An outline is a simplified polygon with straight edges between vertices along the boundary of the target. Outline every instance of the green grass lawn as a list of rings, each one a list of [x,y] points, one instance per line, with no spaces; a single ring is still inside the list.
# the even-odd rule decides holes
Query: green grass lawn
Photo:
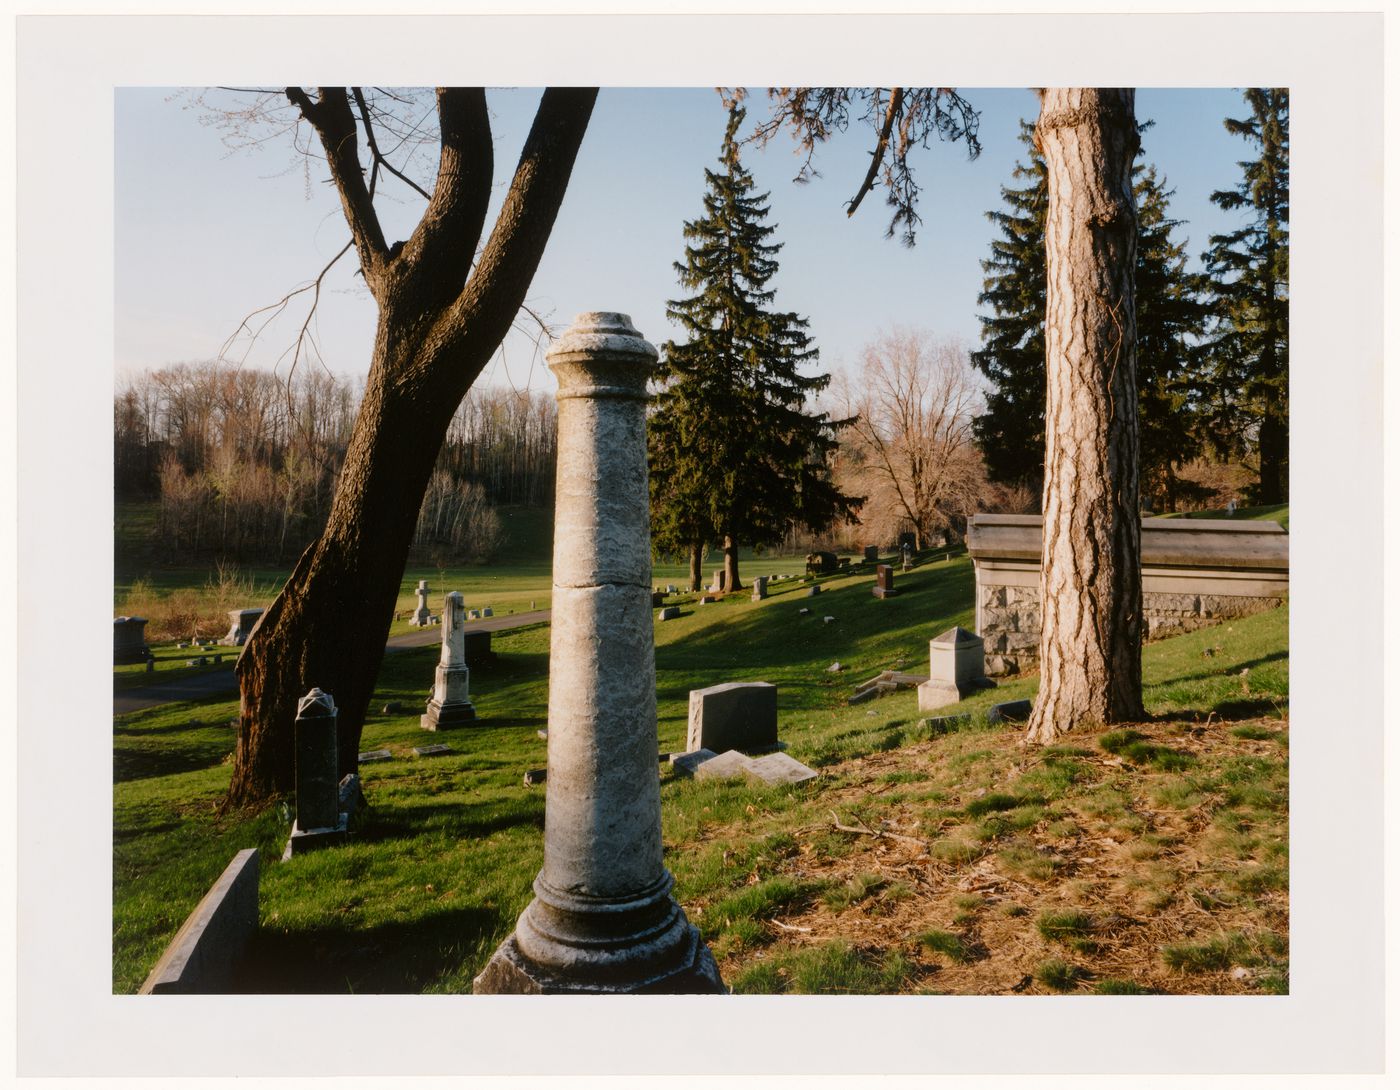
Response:
[[[766,680],[779,685],[779,729],[791,755],[822,773],[807,785],[776,787],[679,779],[662,765],[663,837],[679,900],[711,944],[728,984],[742,992],[1273,992],[1287,989],[1287,608],[1148,646],[1144,658],[1149,722],[1027,751],[1015,726],[931,733],[910,690],[852,708],[844,702],[857,683],[886,668],[926,672],[928,639],[954,624],[972,625],[971,562],[959,555],[897,575],[898,597],[875,599],[870,572],[824,579],[824,593],[807,599],[800,582],[771,584],[766,603],[740,595],[707,606],[684,601],[680,619],[657,624],[658,751],[683,749],[688,690],[730,680]],[[175,930],[238,849],[256,845],[263,853],[259,930],[242,987],[265,992],[463,992],[516,920],[541,862],[545,788],[522,786],[523,771],[544,766],[549,628],[542,624],[494,636],[499,662],[471,674],[479,725],[427,738],[416,721],[432,679],[435,647],[386,655],[371,710],[400,700],[404,714],[370,716],[361,749],[390,748],[394,759],[361,768],[369,807],[347,847],[279,862],[290,821],[282,810],[217,817],[215,808],[229,779],[236,700],[169,706],[119,717],[114,724],[114,991],[134,992]],[[958,713],[1034,693],[1036,677],[1015,678],[948,710]],[[771,558],[744,564],[743,575],[800,570],[800,562]],[[1078,929],[1040,925],[1047,912],[1083,912]],[[427,740],[452,745],[450,756],[416,759],[409,750]],[[508,569],[499,578],[524,588],[534,572]],[[861,822],[871,835],[837,831]]]

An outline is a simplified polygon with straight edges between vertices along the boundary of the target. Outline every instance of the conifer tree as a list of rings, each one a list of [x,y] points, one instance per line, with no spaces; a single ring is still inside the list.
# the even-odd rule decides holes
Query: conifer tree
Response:
[[[1045,219],[1048,195],[1045,164],[1034,144],[1034,124],[1021,120],[1019,137],[1028,150],[1027,162],[1017,162],[1012,177],[1023,184],[1020,188],[1001,187],[1006,209],[989,211],[986,217],[1000,228],[1001,236],[992,241],[992,256],[981,263],[986,276],[978,302],[993,308],[990,316],[981,315],[983,348],[971,354],[972,363],[993,383],[986,396],[987,409],[972,426],[992,481],[1027,486],[1038,498],[1043,477],[1046,385],[1044,328],[1046,297]]]
[[[703,216],[684,225],[685,258],[675,266],[682,287],[696,294],[667,303],[668,317],[685,329],[686,340],[662,345],[658,392],[649,426],[653,538],[662,552],[690,552],[693,590],[704,545],[723,545],[727,589],[738,588],[739,546],[776,544],[795,523],[819,530],[838,517],[849,517],[853,501],[833,484],[827,456],[836,446],[834,430],[844,423],[807,409],[806,400],[828,386],[830,375],[804,376],[798,369],[818,359],[803,317],[770,309],[776,294],[768,286],[778,268],[766,194],[755,194],[752,176],[741,163],[736,135],[745,111],[732,106],[717,170],[707,170]]]
[[[1006,208],[986,213],[1002,234],[992,242],[992,256],[981,263],[986,277],[978,302],[993,308],[991,316],[981,315],[983,346],[971,359],[995,386],[987,396],[987,411],[974,422],[974,431],[993,481],[1024,485],[1038,496],[1042,485],[1045,444],[1045,224],[1047,184],[1044,162],[1034,145],[1034,126],[1022,120],[1020,137],[1028,152],[1027,161],[1017,163],[1012,176],[1025,185],[1001,188]],[[1202,331],[1201,279],[1185,270],[1185,242],[1174,242],[1172,235],[1182,223],[1167,214],[1171,194],[1152,166],[1134,166],[1134,193],[1138,211],[1136,264],[1137,374],[1139,403],[1140,469],[1143,499],[1153,506],[1173,507],[1176,489],[1175,466],[1195,455],[1200,446],[1194,424],[1199,353],[1195,343]]]
[[[1245,89],[1244,98],[1251,111],[1249,118],[1224,120],[1225,128],[1258,149],[1258,159],[1240,162],[1244,177],[1235,188],[1212,193],[1211,200],[1224,210],[1244,209],[1251,219],[1236,231],[1212,236],[1204,260],[1212,280],[1210,356],[1211,362],[1211,434],[1227,450],[1238,452],[1255,443],[1260,469],[1256,500],[1264,504],[1282,503],[1287,497],[1288,443],[1289,99],[1287,89]]]
[[[1136,278],[1137,360],[1141,495],[1144,506],[1152,510],[1175,510],[1180,488],[1175,469],[1199,454],[1201,449],[1198,413],[1202,361],[1200,339],[1204,331],[1203,278],[1186,270],[1186,242],[1173,242],[1173,231],[1183,223],[1169,216],[1168,203],[1174,191],[1168,189],[1153,166],[1137,165],[1135,191],[1138,214]]]

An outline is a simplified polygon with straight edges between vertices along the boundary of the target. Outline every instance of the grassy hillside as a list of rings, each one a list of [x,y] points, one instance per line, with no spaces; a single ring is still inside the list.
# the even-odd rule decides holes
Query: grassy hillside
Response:
[[[897,598],[874,599],[869,574],[830,579],[817,599],[781,583],[769,601],[684,605],[682,618],[657,625],[658,750],[683,748],[688,690],[729,680],[767,680],[779,685],[779,730],[792,755],[822,772],[811,784],[773,788],[678,779],[662,765],[663,833],[678,898],[711,943],[727,981],[736,991],[1033,993],[1061,990],[1273,993],[1287,988],[1287,609],[1148,646],[1144,656],[1150,721],[1125,730],[1077,735],[1048,750],[1025,750],[1014,725],[933,733],[908,691],[853,708],[844,703],[856,683],[885,668],[926,671],[928,638],[971,617],[971,563],[960,557],[899,575]],[[277,810],[218,818],[213,811],[228,781],[234,701],[154,708],[115,721],[114,990],[134,991],[175,929],[239,847],[263,849],[262,924],[242,987],[261,991],[462,992],[515,922],[541,862],[545,787],[522,787],[522,772],[544,765],[549,627],[538,625],[494,637],[499,663],[471,674],[479,726],[430,738],[454,746],[449,757],[415,758],[408,750],[426,739],[416,720],[433,675],[434,648],[387,656],[372,707],[400,700],[404,713],[370,717],[362,748],[390,748],[395,758],[361,769],[370,806],[349,846],[280,863],[289,817]],[[1034,693],[1036,678],[1018,678],[949,710],[959,712]],[[793,570],[791,561],[758,561],[753,570]]]

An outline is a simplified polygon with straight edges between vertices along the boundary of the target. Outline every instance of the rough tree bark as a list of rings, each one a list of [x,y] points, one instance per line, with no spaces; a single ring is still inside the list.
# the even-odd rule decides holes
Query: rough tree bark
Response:
[[[478,258],[494,171],[491,134],[484,89],[451,88],[437,92],[442,149],[435,187],[421,221],[406,243],[387,244],[357,155],[357,118],[346,88],[319,88],[314,99],[299,87],[286,92],[318,134],[352,234],[364,279],[380,309],[368,382],[326,528],[304,555],[241,653],[237,667],[241,702],[234,770],[225,806],[255,804],[293,788],[292,727],[297,699],[314,685],[332,694],[339,708],[338,738],[340,775],[356,770],[359,742],[421,500],[450,420],[462,398],[506,334],[532,279],[553,225],[596,97],[596,88],[546,90],[495,226]]]
[[[1141,595],[1134,275],[1137,218],[1130,169],[1138,145],[1133,89],[1043,89],[1036,137],[1048,168],[1046,353],[1047,393],[1042,576],[1041,684],[1026,736],[1031,743],[1045,743],[1078,726],[1141,719]]]
[[[700,544],[692,545],[689,552],[690,588],[692,592],[701,592],[703,581],[703,564],[704,546]]]
[[[725,581],[725,589],[729,594],[740,590],[738,557],[739,545],[732,535],[725,535],[723,542]]]

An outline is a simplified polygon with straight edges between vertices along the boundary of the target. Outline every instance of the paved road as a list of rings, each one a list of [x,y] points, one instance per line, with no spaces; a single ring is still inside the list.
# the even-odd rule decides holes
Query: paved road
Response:
[[[237,692],[237,682],[231,667],[174,681],[115,692],[113,698],[113,712],[117,715],[165,704],[201,699],[218,694]],[[517,614],[510,614],[473,622],[466,626],[466,631],[503,631],[549,621],[550,610],[538,610]],[[441,639],[440,629],[435,625],[419,631],[393,637],[386,641],[386,652],[436,645]]]

